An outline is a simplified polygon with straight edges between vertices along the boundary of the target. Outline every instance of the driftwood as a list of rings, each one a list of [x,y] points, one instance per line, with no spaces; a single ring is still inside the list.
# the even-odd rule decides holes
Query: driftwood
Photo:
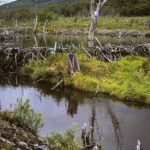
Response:
[[[52,88],[50,89],[53,90],[57,88],[57,87],[63,83],[64,79],[62,79]]]
[[[55,43],[55,45],[53,48],[41,47],[23,48],[25,49],[17,48],[11,48],[7,47],[4,45],[0,47],[0,73],[10,72],[14,72],[25,64],[30,60],[36,59],[34,60],[42,59],[46,61],[47,61],[47,57],[52,51],[59,52],[63,52],[68,53],[68,58],[67,56],[68,64],[68,71],[72,74],[77,71],[80,70],[80,66],[76,55],[71,52],[72,47],[73,47],[77,48],[73,45],[74,46],[63,46],[59,44]],[[102,46],[98,39],[96,39],[97,43],[96,47],[91,49],[87,48],[87,49],[82,46],[82,48],[86,56],[90,58],[95,55],[99,60],[104,61],[110,62],[115,61],[126,55],[130,55],[130,54],[139,56],[143,56],[150,57],[150,44],[132,45],[134,46],[120,45],[121,46],[113,45],[109,44]]]
[[[69,52],[69,48],[60,47],[55,44],[54,48],[36,47],[22,49],[20,48],[10,48],[3,46],[5,47],[0,47],[0,73],[13,72],[17,70],[24,65],[30,60],[36,59],[34,60],[42,59],[46,61],[47,61],[46,57],[53,51],[60,52]]]
[[[127,46],[129,45],[119,45],[121,46],[115,45],[111,45],[110,43],[103,46],[101,45],[100,41],[96,38],[95,38],[97,42],[96,46],[94,47],[96,48],[89,48],[85,49],[83,46],[82,48],[87,56],[87,52],[91,54],[89,55],[95,56],[102,61],[106,61],[110,62],[115,61],[121,58],[126,55],[131,55],[129,54],[140,56],[150,57],[150,43],[137,45]]]

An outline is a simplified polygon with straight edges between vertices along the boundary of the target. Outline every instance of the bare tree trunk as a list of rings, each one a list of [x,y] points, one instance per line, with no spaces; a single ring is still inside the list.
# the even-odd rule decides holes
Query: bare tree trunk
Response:
[[[34,34],[34,46],[35,48],[39,46],[38,45],[37,34]]]
[[[14,24],[16,29],[17,28],[19,27],[18,24],[18,20],[16,19],[14,19]]]
[[[107,1],[108,0],[99,0],[99,1],[96,7],[95,8],[96,3],[95,0],[91,0],[91,23],[89,32],[88,37],[88,44],[87,42],[88,46],[89,47],[93,47],[94,43],[93,45],[93,39],[95,34],[95,30],[97,26],[97,22],[99,17],[100,10]]]
[[[37,31],[38,20],[38,17],[37,15],[34,21],[34,26],[33,33],[36,34],[37,34],[38,29]]]
[[[47,33],[46,28],[47,24],[47,20],[45,20],[43,28],[43,34],[46,34]]]

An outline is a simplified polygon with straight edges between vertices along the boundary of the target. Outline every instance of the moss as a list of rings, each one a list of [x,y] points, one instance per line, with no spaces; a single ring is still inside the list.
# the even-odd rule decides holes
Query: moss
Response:
[[[67,69],[67,58],[66,54],[51,54],[47,59],[47,61],[42,60],[36,61],[32,61],[25,65],[21,73],[26,74],[34,80],[45,76],[45,80],[50,83],[57,83],[60,79],[64,78],[64,85],[67,86],[84,91],[95,92],[98,85],[99,85],[99,92],[107,93],[120,99],[124,100],[133,101],[131,100],[138,101],[142,101],[150,103],[150,76],[149,59],[147,58],[135,56],[127,56],[118,61],[110,63],[101,62],[95,58],[89,59],[83,54],[78,52],[77,55],[79,60],[81,71],[76,73],[72,75],[69,75]],[[29,73],[28,68],[34,72]]]

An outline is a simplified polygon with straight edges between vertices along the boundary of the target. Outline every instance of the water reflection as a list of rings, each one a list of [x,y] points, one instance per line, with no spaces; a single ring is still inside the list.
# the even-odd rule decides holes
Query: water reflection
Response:
[[[17,34],[16,37],[15,41],[8,41],[10,42],[6,44],[9,44],[14,47],[18,47],[23,48],[32,47],[36,45],[36,46],[43,47],[53,47],[55,43],[56,42],[63,45],[70,45],[72,42],[75,46],[76,45],[82,44],[80,43],[86,44],[87,36],[85,35],[75,35],[77,36],[71,35],[54,35],[46,34],[34,36],[32,36],[28,34]],[[150,38],[142,37],[124,37],[119,39],[119,38],[108,36],[98,36],[98,37],[100,40],[102,45],[105,44],[112,43],[110,44],[123,45],[134,45],[146,43],[150,43]]]
[[[94,128],[93,138],[98,141],[104,139],[104,150],[120,150],[124,149],[127,150],[134,149],[138,138],[142,141],[145,149],[149,149],[150,145],[149,141],[150,137],[150,109],[143,106],[141,110],[140,106],[136,107],[129,107],[122,103],[113,101],[107,98],[94,97],[90,94],[84,93],[70,89],[60,89],[53,91],[50,90],[52,85],[44,83],[36,85],[29,81],[24,78],[17,76],[12,76],[12,78],[6,76],[3,80],[0,76],[0,90],[1,110],[10,110],[10,103],[15,104],[18,97],[29,98],[31,105],[36,111],[41,112],[44,120],[46,122],[43,128],[41,129],[40,134],[43,135],[49,134],[52,130],[63,131],[68,128],[70,128],[73,122],[77,122],[79,130],[78,133],[80,136],[81,132],[81,128],[86,121],[88,125]]]
[[[122,135],[120,124],[118,120],[118,119],[113,111],[110,103],[108,102],[106,102],[106,108],[111,120],[114,130],[115,138],[116,138],[117,148],[118,150],[122,150],[123,149],[122,146],[121,142],[122,140],[121,141]]]

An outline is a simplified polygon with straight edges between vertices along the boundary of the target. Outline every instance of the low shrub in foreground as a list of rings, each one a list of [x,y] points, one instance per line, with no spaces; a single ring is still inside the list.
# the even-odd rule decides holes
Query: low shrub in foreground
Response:
[[[76,130],[75,126],[73,126],[73,127],[67,130],[63,133],[54,132],[53,131],[51,135],[46,137],[46,140],[48,144],[52,150],[80,150],[80,146],[77,143],[77,139],[75,134]]]
[[[20,125],[24,128],[29,129],[31,132],[36,133],[39,131],[39,130],[43,125],[42,117],[40,113],[35,112],[34,109],[33,110],[30,106],[29,99],[26,99],[24,102],[22,99],[18,99],[13,112],[14,114],[14,118],[19,124]]]

